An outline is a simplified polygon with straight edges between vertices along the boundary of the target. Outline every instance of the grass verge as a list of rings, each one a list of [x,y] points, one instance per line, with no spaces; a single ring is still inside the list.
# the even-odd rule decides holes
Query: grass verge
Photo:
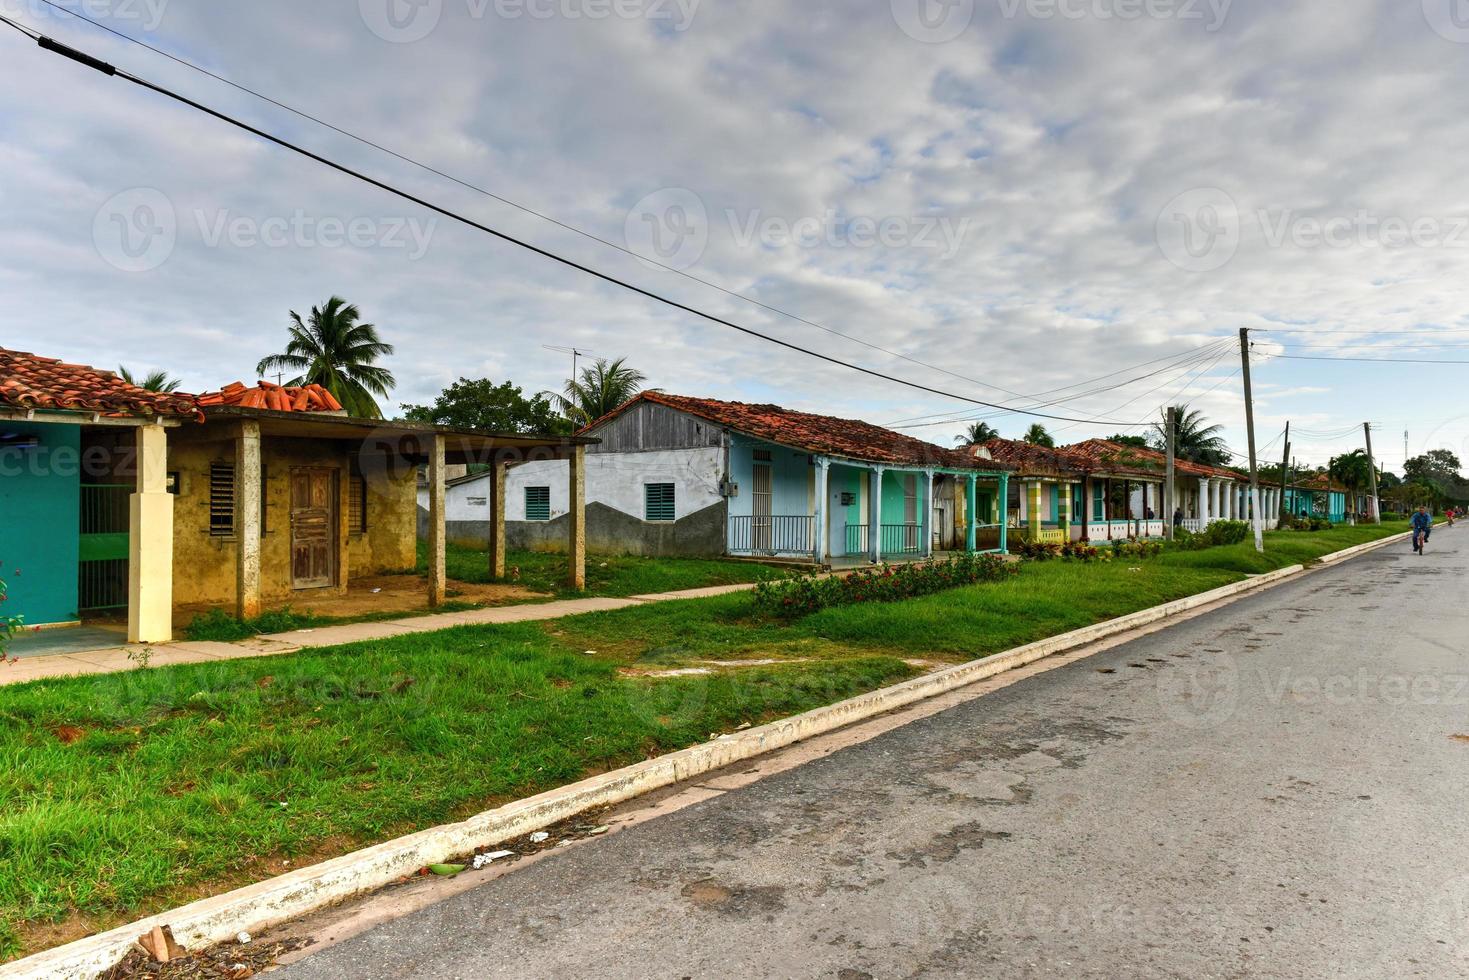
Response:
[[[307,864],[706,739],[710,734],[789,715],[896,682],[922,669],[908,660],[962,662],[1336,551],[1404,529],[1390,526],[1271,534],[1263,557],[1249,543],[1134,562],[1027,564],[1019,577],[901,602],[832,608],[788,624],[756,617],[748,594],[665,603],[536,623],[460,628],[272,658],[159,668],[0,687],[0,959],[30,952],[206,894],[213,894]],[[669,677],[680,668],[704,673]]]

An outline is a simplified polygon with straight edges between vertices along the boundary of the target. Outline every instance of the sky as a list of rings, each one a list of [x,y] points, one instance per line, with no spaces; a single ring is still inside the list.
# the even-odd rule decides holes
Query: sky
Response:
[[[531,392],[562,387],[571,367],[565,347],[626,359],[667,392],[760,402],[872,421],[947,445],[976,417],[1013,438],[1039,420],[1062,442],[1144,429],[1165,403],[1187,402],[1221,425],[1234,450],[1247,448],[1237,331],[1250,328],[1259,455],[1278,461],[1290,420],[1294,455],[1309,465],[1361,446],[1361,423],[1372,421],[1377,458],[1391,470],[1426,449],[1449,448],[1469,461],[1469,413],[1460,388],[1468,359],[1469,161],[1469,16],[1455,0],[800,0],[251,0],[67,0],[96,21],[492,193],[481,193],[305,120],[34,0],[0,0],[0,14],[483,223],[680,302],[792,343],[942,392],[927,392],[814,359],[604,283],[303,159],[145,90],[58,57],[1,25],[0,345],[106,367],[169,371],[193,392],[253,379],[256,361],[284,346],[289,314],[343,295],[391,342],[397,386],[386,407],[425,402],[460,376],[510,380]],[[1068,417],[1069,422],[983,408],[965,398]],[[1437,363],[1371,363],[1384,356]]]

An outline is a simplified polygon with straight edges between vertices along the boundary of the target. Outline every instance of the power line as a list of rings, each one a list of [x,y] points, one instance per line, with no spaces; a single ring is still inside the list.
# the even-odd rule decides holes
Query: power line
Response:
[[[1017,397],[1030,397],[1021,393],[929,363],[824,325],[680,269],[665,264],[652,257],[578,227],[539,210],[522,204],[379,143],[205,68],[50,0],[39,0],[44,4],[219,82],[422,170],[592,241],[742,301],[881,353],[974,384]]]
[[[596,269],[531,243],[374,178],[160,85],[125,71],[81,51],[25,29],[8,17],[0,16],[0,20],[36,40],[41,47],[112,77],[116,77],[180,103],[343,174],[560,264],[670,307],[742,333],[849,370],[933,394],[1006,412],[1062,421],[1092,424],[1126,424],[1096,419],[1079,419],[1008,406],[950,392],[917,382],[900,378],[795,344],[717,316]]]
[[[1450,365],[1456,365],[1469,364],[1469,360],[1463,359],[1422,359],[1400,358],[1378,358],[1343,356],[1339,357],[1304,355],[1275,354],[1270,356],[1283,359],[1327,361],[1341,361],[1379,363],[1445,364]]]

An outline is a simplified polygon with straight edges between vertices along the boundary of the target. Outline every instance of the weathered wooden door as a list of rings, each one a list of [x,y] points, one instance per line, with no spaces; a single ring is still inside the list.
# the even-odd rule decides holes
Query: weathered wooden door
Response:
[[[335,586],[338,519],[337,482],[335,470],[296,467],[291,470],[292,585],[296,590]]]

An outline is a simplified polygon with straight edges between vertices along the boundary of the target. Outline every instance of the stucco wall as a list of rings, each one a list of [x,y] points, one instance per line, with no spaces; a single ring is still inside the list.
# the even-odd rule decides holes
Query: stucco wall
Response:
[[[72,424],[28,424],[0,421],[0,432],[36,437],[37,447],[0,449],[0,563],[0,576],[9,583],[9,598],[0,613],[24,617],[27,626],[69,622],[77,620],[80,470],[80,428]]]
[[[291,582],[290,473],[293,466],[323,467],[337,470],[339,522],[345,533],[339,535],[337,591],[344,591],[352,577],[412,568],[415,563],[414,473],[410,470],[394,475],[373,472],[368,479],[368,531],[358,535],[346,529],[350,457],[347,443],[267,437],[262,438],[264,521],[261,543],[261,597],[268,604],[282,604],[296,594]],[[235,537],[216,537],[209,534],[209,467],[212,462],[234,462],[235,442],[226,434],[183,430],[185,434],[170,441],[169,470],[178,473],[179,489],[174,518],[174,603],[232,605],[236,598],[237,543]]]

